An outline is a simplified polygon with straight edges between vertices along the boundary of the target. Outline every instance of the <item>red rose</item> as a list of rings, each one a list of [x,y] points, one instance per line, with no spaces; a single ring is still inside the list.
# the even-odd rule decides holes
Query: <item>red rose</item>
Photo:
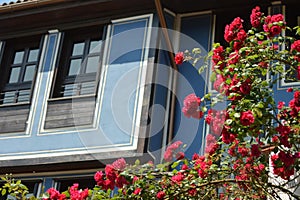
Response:
[[[183,170],[188,170],[190,168],[185,164],[183,164],[181,168]]]
[[[237,34],[243,29],[243,25],[242,24],[243,20],[240,18],[238,17],[234,19],[230,25],[226,25],[225,29],[224,38],[228,43],[232,41],[237,38]]]
[[[224,57],[225,52],[223,46],[220,46],[216,48],[213,51],[212,62],[213,60],[214,65],[218,65],[220,70],[222,70],[225,64],[224,63],[225,55]],[[214,71],[214,68],[213,69]]]
[[[244,147],[238,147],[238,153],[241,154],[242,158],[243,157],[247,156],[249,152],[248,148]]]
[[[243,126],[248,126],[254,123],[255,119],[253,115],[252,111],[249,110],[249,111],[242,112],[241,114],[240,121]]]
[[[238,32],[237,37],[237,39],[241,41],[244,41],[247,37],[247,33],[242,29]]]
[[[116,180],[116,187],[120,188],[124,187],[122,186],[125,185],[129,184],[129,183],[124,176],[119,175]]]
[[[267,68],[269,64],[267,63],[269,62],[267,62],[261,61],[263,62],[259,62],[258,65],[259,66],[263,68]]]
[[[184,177],[179,171],[179,174],[178,172],[176,176],[175,174],[171,179],[174,183],[179,184],[180,184],[183,179],[184,179]]]
[[[184,53],[182,52],[178,52],[175,56],[175,63],[178,65],[182,64],[184,60]]]
[[[182,160],[185,156],[184,152],[178,152],[176,155],[176,159],[178,160]]]
[[[258,7],[256,7],[253,9],[250,17],[251,25],[255,28],[259,27],[262,14],[260,11],[260,7],[256,6]]]
[[[113,166],[109,164],[110,165],[106,165],[105,170],[106,177],[110,180],[113,181],[116,179],[116,175],[115,170]]]
[[[140,194],[142,189],[140,188],[136,188],[133,193],[133,194],[138,195]]]
[[[103,180],[104,176],[104,173],[101,171],[97,171],[94,176],[95,181],[98,183],[98,182]]]
[[[229,64],[235,64],[239,61],[240,55],[239,56],[238,51],[235,51],[229,55],[228,65]]]
[[[277,22],[284,21],[284,16],[281,14],[275,14],[277,15],[273,15],[271,18],[271,21],[272,23]]]
[[[156,196],[159,200],[162,200],[165,196],[166,195],[164,191],[159,191]]]
[[[274,129],[278,132],[279,132],[279,133],[282,137],[287,136],[288,136],[291,131],[290,127],[288,126],[279,125],[279,126]]]
[[[291,50],[296,50],[294,51],[300,52],[300,40],[296,40],[291,46]]]
[[[273,37],[280,34],[281,32],[281,27],[277,25],[273,25],[270,29],[270,35]]]
[[[259,145],[255,144],[251,145],[251,156],[254,157],[259,157],[261,154],[261,152],[259,148]]]
[[[248,79],[246,81],[241,84],[240,89],[241,93],[245,95],[249,94],[251,90],[251,81],[252,80]]]
[[[233,142],[234,140],[235,142],[236,136],[236,135],[231,133],[225,128],[222,130],[222,140],[225,144],[229,144]]]
[[[277,107],[278,109],[282,109],[285,104],[285,102],[281,101],[279,101]]]
[[[297,79],[300,80],[300,66],[298,66],[297,69]]]

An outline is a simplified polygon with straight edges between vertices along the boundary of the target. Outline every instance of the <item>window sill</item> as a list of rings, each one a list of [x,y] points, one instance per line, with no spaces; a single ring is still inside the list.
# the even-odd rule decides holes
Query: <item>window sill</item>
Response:
[[[52,98],[48,100],[48,102],[52,102],[65,100],[78,99],[87,98],[96,97],[96,94],[90,94],[88,95],[82,95],[74,96],[62,97]]]
[[[30,102],[23,102],[19,103],[16,103],[2,104],[1,103],[0,108],[9,107],[22,106],[26,105],[30,105]]]

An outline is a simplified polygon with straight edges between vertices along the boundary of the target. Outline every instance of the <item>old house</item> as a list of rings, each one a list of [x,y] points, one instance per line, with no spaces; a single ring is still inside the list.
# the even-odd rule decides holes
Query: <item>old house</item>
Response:
[[[188,144],[187,155],[203,151],[204,138],[208,128],[202,121],[185,118],[181,112],[183,97],[193,92],[200,96],[212,88],[209,82],[209,68],[199,75],[196,68],[187,63],[179,67],[174,64],[174,53],[195,47],[201,47],[202,53],[207,53],[215,41],[223,41],[223,33],[225,25],[231,22],[233,18],[239,16],[248,24],[252,7],[259,5],[265,13],[282,13],[291,27],[300,23],[299,1],[295,0],[278,1],[266,0],[241,1],[237,0],[224,1],[218,0],[203,1],[157,0],[26,0],[11,1],[7,0],[0,8],[0,174],[11,173],[20,178],[28,185],[32,193],[40,194],[43,184],[46,189],[53,186],[60,190],[65,190],[72,182],[77,182],[83,187],[94,185],[93,174],[107,163],[112,162],[115,158],[123,157],[130,161],[137,159],[159,162],[165,145],[174,138],[179,139]],[[274,90],[277,99],[290,98],[282,95],[282,91],[289,87],[298,87],[299,83],[283,80]]]

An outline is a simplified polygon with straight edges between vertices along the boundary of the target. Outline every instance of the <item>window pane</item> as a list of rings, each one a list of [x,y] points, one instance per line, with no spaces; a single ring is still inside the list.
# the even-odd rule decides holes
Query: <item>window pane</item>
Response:
[[[101,40],[99,41],[91,41],[89,51],[90,53],[99,52],[100,52],[102,41]]]
[[[30,65],[26,67],[25,75],[24,76],[24,80],[23,80],[24,82],[28,81],[32,81],[35,73],[35,67],[37,66],[33,65]]]
[[[88,57],[86,69],[86,73],[90,73],[97,72],[97,70],[99,67],[99,56],[95,56],[93,57]]]
[[[80,70],[81,63],[81,59],[75,59],[71,60],[68,76],[69,75],[75,75],[79,74]]]
[[[78,88],[78,84],[67,84],[69,85],[64,85],[64,89],[63,94],[64,97],[73,96],[77,95],[76,94],[77,88]]]
[[[6,92],[4,93],[3,104],[14,103],[15,93],[15,91],[10,91],[12,92]]]
[[[75,43],[73,47],[73,49],[72,56],[79,55],[83,55],[84,45],[84,43]]]
[[[38,57],[39,49],[32,49],[34,50],[30,50],[28,60],[28,62],[34,62],[38,60]]]
[[[22,63],[24,55],[24,51],[19,51],[21,52],[16,52],[15,55],[13,64],[17,64]]]
[[[77,183],[79,184],[79,188],[82,189],[89,188],[93,188],[95,186],[95,182],[93,177],[91,176],[89,177],[71,177],[67,179],[62,180],[58,180],[57,182],[59,186],[58,190],[61,192],[68,190],[68,189],[72,184]]]
[[[82,83],[81,87],[81,91],[80,94],[82,95],[93,94],[95,91],[95,82],[84,82],[86,83]]]
[[[10,76],[9,83],[14,83],[18,82],[20,71],[21,68],[19,67],[15,67],[17,68],[12,68],[11,71]]]
[[[30,98],[30,95],[31,91],[29,90],[20,90],[19,93],[18,102],[29,102]]]

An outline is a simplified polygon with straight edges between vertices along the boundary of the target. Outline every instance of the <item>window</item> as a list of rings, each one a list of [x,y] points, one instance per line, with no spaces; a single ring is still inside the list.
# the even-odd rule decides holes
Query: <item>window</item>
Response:
[[[27,179],[23,180],[22,178],[21,183],[24,185],[28,188],[28,192],[30,192],[25,196],[28,197],[35,196],[39,196],[42,188],[42,180],[40,179]],[[0,195],[0,200],[8,200],[6,199],[12,200],[16,200],[16,198],[6,193],[4,196]],[[5,183],[5,182],[1,180],[0,183],[0,187],[2,187]]]
[[[0,84],[0,104],[8,104],[25,103],[23,102],[29,103],[31,98],[32,88],[34,81],[37,69],[39,59],[40,51],[40,43],[41,37],[29,37],[16,40],[13,39],[6,41],[5,46],[4,54],[2,58],[1,67],[2,76]]]
[[[54,91],[52,97],[66,97],[83,95],[96,94],[97,76],[97,72],[99,71],[100,63],[100,56],[102,40],[102,28],[98,26],[93,27],[88,27],[66,31],[64,35],[64,40],[57,75]]]
[[[96,98],[96,94],[98,83],[98,75],[100,72],[102,40],[102,26],[93,26],[68,30],[63,33],[63,40],[61,44],[61,50],[58,65],[56,68],[56,75],[52,92],[51,97],[48,101],[44,129],[52,129],[79,126],[91,127],[94,119],[94,115]],[[72,98],[76,96],[81,98]],[[60,112],[56,112],[59,108]]]
[[[76,183],[79,184],[79,188],[81,189],[90,188],[88,189],[93,189],[96,184],[95,180],[94,180],[93,176],[79,176],[77,177],[73,177],[57,179],[55,183],[56,187],[57,190],[61,192],[68,190],[68,186],[69,187]]]
[[[27,122],[29,114],[33,88],[40,58],[40,46],[42,38],[41,36],[31,36],[15,39],[10,39],[3,42],[3,48],[4,47],[0,65],[0,72],[1,76],[0,81],[0,133],[23,133],[27,127]]]

